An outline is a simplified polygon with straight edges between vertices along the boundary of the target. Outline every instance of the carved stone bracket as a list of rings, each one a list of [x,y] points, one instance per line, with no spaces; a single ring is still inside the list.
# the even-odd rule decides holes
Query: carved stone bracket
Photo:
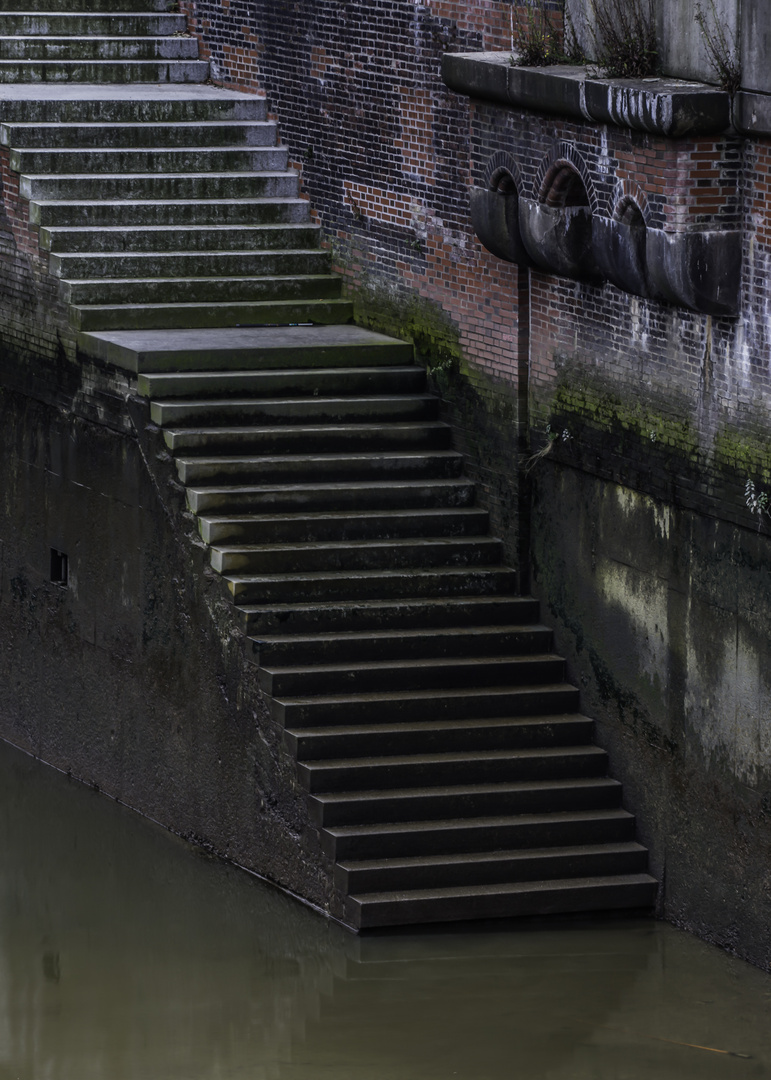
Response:
[[[606,280],[626,292],[679,305],[701,313],[732,316],[738,314],[741,267],[741,233],[736,230],[694,230],[676,234],[645,227],[644,223],[630,225],[592,212],[588,206],[553,207],[509,193],[475,187],[471,189],[471,214],[475,232],[486,248],[499,257],[522,266],[534,266],[546,272],[596,284]]]

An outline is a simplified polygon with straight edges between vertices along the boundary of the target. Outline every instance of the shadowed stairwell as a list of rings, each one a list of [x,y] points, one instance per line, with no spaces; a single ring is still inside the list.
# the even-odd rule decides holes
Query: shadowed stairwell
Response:
[[[212,88],[182,17],[146,0],[98,0],[83,11],[76,0],[19,13],[0,0],[1,138],[19,181],[84,354],[132,373],[169,448],[215,570],[224,578],[284,739],[334,871],[342,918],[352,927],[652,906],[657,888],[603,751],[592,742],[592,721],[584,716],[533,599],[520,596],[470,484],[409,344],[356,328],[315,226],[261,98]]]

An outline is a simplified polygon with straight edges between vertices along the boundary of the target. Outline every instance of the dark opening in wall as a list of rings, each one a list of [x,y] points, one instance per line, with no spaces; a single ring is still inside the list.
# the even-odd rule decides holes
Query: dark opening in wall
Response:
[[[51,582],[60,586],[66,587],[68,583],[68,555],[55,549],[50,548],[50,578]]]
[[[567,162],[562,161],[554,164],[549,170],[544,180],[539,193],[539,202],[543,203],[550,207],[560,208],[581,206],[585,207],[590,205],[586,187],[581,177],[575,168]]]
[[[623,225],[633,228],[640,228],[644,229],[646,225],[642,211],[633,198],[627,197],[619,203],[614,213],[614,219]]]

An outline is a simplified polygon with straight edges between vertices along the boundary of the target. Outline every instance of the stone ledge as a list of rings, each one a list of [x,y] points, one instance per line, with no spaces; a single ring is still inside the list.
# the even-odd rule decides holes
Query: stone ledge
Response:
[[[539,68],[513,66],[509,52],[447,53],[442,58],[442,77],[447,86],[459,93],[478,99],[500,102],[510,106],[631,128],[666,137],[696,136],[723,132],[731,127],[731,99],[728,93],[707,84],[664,78],[636,79],[603,79],[590,74],[592,68],[576,65],[558,65]],[[764,115],[771,113],[769,106]]]

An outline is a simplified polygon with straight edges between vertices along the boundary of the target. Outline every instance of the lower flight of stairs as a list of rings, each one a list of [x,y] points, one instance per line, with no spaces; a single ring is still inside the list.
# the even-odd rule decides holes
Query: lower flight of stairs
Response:
[[[607,755],[592,742],[592,722],[578,712],[578,691],[567,682],[534,600],[516,595],[514,579],[462,467],[409,345],[347,325],[192,332],[83,334],[82,346],[94,356],[139,372],[139,391],[151,400],[151,419],[162,429],[215,568],[226,579],[276,719],[282,725],[326,853],[334,863],[342,918],[352,927],[652,906],[657,884],[646,872],[647,853],[635,840],[634,819],[621,806],[621,785],[607,776]]]

